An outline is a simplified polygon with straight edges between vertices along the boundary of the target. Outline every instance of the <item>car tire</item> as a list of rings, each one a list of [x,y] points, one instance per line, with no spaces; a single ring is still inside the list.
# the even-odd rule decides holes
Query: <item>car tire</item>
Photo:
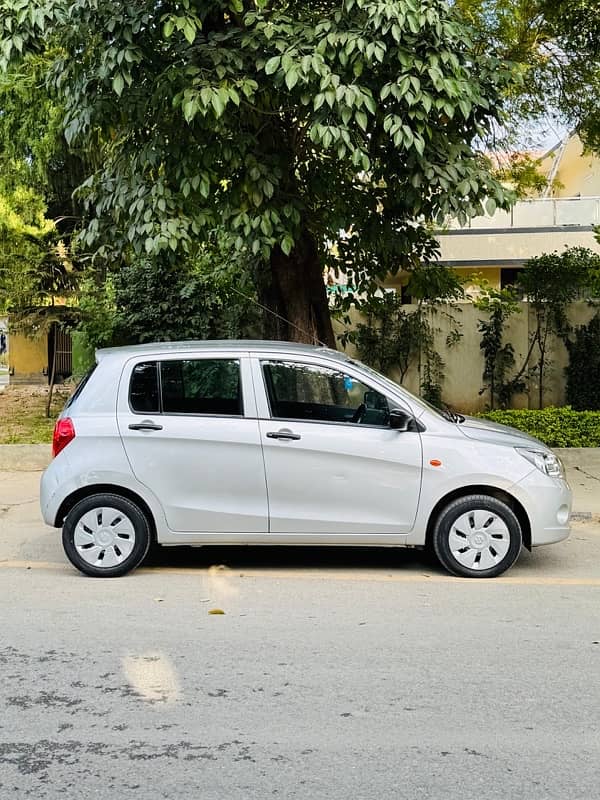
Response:
[[[64,550],[70,562],[85,575],[96,577],[116,577],[124,575],[137,567],[145,558],[151,542],[150,526],[145,513],[131,500],[115,494],[99,493],[82,499],[71,510],[64,521],[62,537]]]
[[[453,575],[472,578],[493,578],[505,572],[517,560],[522,544],[522,531],[518,518],[507,503],[487,495],[471,495],[454,500],[443,508],[436,521],[432,537],[433,548],[440,563]]]

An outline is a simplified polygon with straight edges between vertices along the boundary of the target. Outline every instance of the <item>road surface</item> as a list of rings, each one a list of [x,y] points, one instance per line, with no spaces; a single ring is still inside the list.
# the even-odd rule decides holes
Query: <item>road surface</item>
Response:
[[[598,795],[600,666],[600,525],[595,521],[577,522],[570,541],[524,554],[505,577],[492,581],[454,580],[416,552],[249,548],[168,551],[156,562],[123,579],[84,579],[64,561],[58,533],[42,525],[37,508],[38,472],[0,473],[0,665],[0,797],[244,800],[276,797],[347,800],[407,798],[587,799]]]

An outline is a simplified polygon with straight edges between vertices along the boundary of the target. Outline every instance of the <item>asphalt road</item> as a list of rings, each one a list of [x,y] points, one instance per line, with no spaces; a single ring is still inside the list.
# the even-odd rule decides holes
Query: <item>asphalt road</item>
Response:
[[[524,554],[506,576],[491,582],[453,579],[415,552],[247,548],[168,551],[155,563],[119,580],[84,579],[64,562],[58,533],[45,527],[37,515],[37,473],[0,473],[0,798],[190,798],[194,800],[268,798],[434,798],[589,799],[598,795],[600,684],[600,524],[578,521],[570,541]]]

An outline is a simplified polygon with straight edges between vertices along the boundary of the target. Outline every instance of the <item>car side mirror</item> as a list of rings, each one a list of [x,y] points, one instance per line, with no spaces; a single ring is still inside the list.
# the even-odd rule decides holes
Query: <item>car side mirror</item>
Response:
[[[392,409],[389,413],[389,424],[390,428],[403,432],[407,431],[413,419],[411,415],[400,409]]]

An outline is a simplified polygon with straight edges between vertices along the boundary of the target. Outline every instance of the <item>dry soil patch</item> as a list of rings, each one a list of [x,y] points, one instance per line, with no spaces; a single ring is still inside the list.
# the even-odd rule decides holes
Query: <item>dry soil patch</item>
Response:
[[[46,406],[49,390],[47,386],[31,386],[9,385],[0,394],[0,444],[38,444],[50,442],[55,420],[72,390],[72,386],[58,386],[54,388],[50,419],[46,417]]]

